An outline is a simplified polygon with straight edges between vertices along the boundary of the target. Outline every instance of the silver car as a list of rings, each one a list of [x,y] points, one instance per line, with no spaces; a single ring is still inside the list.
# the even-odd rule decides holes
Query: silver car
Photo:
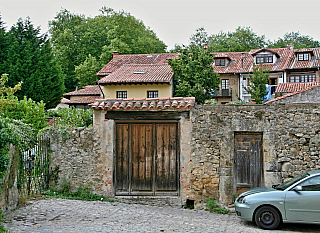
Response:
[[[279,185],[276,185],[271,188],[263,187],[251,189],[239,195],[235,203],[236,214],[242,219],[255,222],[260,227],[264,229],[276,229],[282,222],[299,223],[320,224],[320,170],[308,172],[289,181]]]

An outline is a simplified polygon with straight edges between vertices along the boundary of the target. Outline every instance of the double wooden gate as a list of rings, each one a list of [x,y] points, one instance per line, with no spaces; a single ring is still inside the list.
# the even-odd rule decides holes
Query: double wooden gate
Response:
[[[178,124],[173,122],[171,123],[160,123],[155,122],[151,123],[116,123],[116,141],[115,176],[115,194],[118,195],[178,195],[179,185],[179,180],[178,167],[179,163],[178,152]]]

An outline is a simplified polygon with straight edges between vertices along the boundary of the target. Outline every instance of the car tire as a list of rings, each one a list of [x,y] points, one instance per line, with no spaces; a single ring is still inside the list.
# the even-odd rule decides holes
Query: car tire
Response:
[[[264,207],[260,207],[256,212],[254,217],[255,219],[256,224],[261,228],[270,230],[275,229],[279,226],[281,222],[281,218],[279,212],[274,208],[270,206],[262,206]]]

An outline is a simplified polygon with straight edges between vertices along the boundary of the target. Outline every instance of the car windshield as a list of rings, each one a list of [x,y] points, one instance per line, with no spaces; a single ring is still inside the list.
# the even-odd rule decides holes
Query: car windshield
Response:
[[[290,180],[279,185],[275,187],[275,189],[280,190],[284,190],[286,189],[295,183],[299,181],[308,176],[309,176],[308,174],[305,174],[301,175]]]

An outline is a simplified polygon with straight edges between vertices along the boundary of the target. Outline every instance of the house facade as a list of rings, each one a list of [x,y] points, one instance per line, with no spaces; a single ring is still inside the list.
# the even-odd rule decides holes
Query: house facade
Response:
[[[300,83],[319,82],[319,70],[320,66],[319,59],[320,48],[299,49],[295,49],[292,47],[287,47],[285,48],[272,48],[254,49],[249,52],[232,52],[226,53],[224,52],[214,53],[215,57],[214,68],[215,72],[219,74],[222,81],[219,92],[214,97],[218,103],[225,103],[239,99],[249,103],[251,98],[250,94],[244,89],[250,85],[250,79],[254,67],[258,65],[269,71],[269,81],[267,87],[269,94],[267,98],[269,100],[275,98],[275,94],[278,86],[283,83]]]
[[[177,54],[164,53],[162,54],[143,54],[121,55],[117,52],[113,52],[113,59],[100,70],[97,74],[100,79],[98,83],[103,87],[103,91],[105,98],[117,98],[121,99],[134,98],[156,98],[173,97],[173,73],[170,66],[168,65],[167,61],[176,57]]]
[[[260,66],[264,69],[269,71],[269,80],[267,86],[268,93],[267,100],[276,98],[281,92],[277,90],[278,86],[282,88],[286,83],[293,84],[288,86],[292,87],[298,83],[305,83],[298,85],[301,87],[313,85],[307,83],[319,82],[320,56],[320,48],[296,49],[292,47],[284,48],[272,48],[254,49],[248,52],[215,52],[213,65],[214,71],[220,75],[221,81],[219,90],[216,90],[213,97],[219,105],[240,100],[247,102],[251,102],[251,95],[245,90],[250,84],[250,80],[255,66]],[[87,86],[80,90],[64,94],[69,101],[63,100],[70,106],[85,108],[98,97],[115,99],[140,98],[161,98],[172,97],[174,92],[173,81],[173,73],[171,68],[168,64],[168,60],[176,58],[180,54],[174,53],[144,54],[137,54],[121,55],[117,52],[113,52],[113,59],[100,70],[97,74],[99,80],[97,85]]]

